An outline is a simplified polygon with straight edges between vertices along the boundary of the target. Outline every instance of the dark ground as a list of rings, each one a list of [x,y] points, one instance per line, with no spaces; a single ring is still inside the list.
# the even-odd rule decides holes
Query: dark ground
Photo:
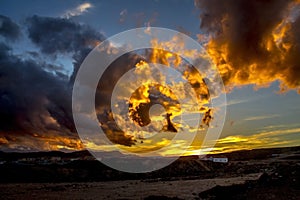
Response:
[[[234,152],[215,156],[224,156],[229,159],[229,163],[216,163],[200,160],[196,156],[182,157],[167,167],[150,173],[138,174],[123,173],[112,169],[92,159],[87,152],[64,153],[60,152],[32,153],[0,153],[0,193],[1,199],[300,199],[300,147],[291,147],[287,148],[263,149]],[[69,162],[52,162],[47,164],[36,162],[42,157],[47,160],[56,157],[63,158]],[[33,158],[23,162],[24,158]]]

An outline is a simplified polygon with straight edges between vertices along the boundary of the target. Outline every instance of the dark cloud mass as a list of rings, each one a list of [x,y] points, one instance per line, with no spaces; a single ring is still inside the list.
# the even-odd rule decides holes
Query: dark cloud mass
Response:
[[[60,54],[71,53],[74,61],[73,69],[73,73],[70,79],[72,83],[75,78],[78,69],[85,58],[92,49],[102,41],[106,38],[104,36],[87,25],[83,25],[76,23],[69,19],[61,18],[42,17],[37,15],[27,18],[28,30],[29,37],[35,45],[36,44],[40,49],[44,53],[53,56]]]
[[[0,35],[1,35],[8,39],[13,40],[17,39],[20,35],[21,34],[19,26],[15,23],[9,18],[5,16],[1,15],[0,16]]]
[[[300,38],[299,29],[300,25],[299,12],[299,2],[291,0],[250,0],[228,0],[224,1],[220,0],[196,0],[195,3],[201,12],[201,30],[210,35],[211,39],[207,45],[208,52],[218,67],[222,76],[224,82],[229,86],[252,84],[259,86],[267,86],[272,82],[278,80],[282,91],[289,89],[296,89],[300,92],[299,88],[300,84]]]
[[[27,19],[28,27],[29,37],[32,41],[34,43],[40,47],[43,53],[51,54],[58,53],[68,53],[77,52],[84,48],[91,48],[95,47],[98,42],[103,40],[104,38],[102,35],[86,25],[81,25],[72,21],[68,19],[60,18],[54,18],[46,17],[34,16]]]
[[[53,150],[62,148],[77,149],[83,148],[76,131],[72,117],[72,87],[77,71],[84,59],[92,49],[104,39],[102,35],[88,26],[76,23],[68,19],[34,16],[27,19],[26,23],[29,39],[40,49],[42,54],[51,58],[55,57],[60,54],[70,55],[73,60],[73,74],[69,77],[64,75],[57,71],[60,67],[47,63],[43,63],[39,59],[35,59],[38,55],[25,59],[13,54],[13,49],[5,44],[0,42],[0,139],[1,149],[21,149],[25,147],[29,150]],[[113,82],[130,68],[131,59],[128,54],[125,59],[121,59],[121,62],[117,62],[106,72],[105,79],[99,88],[96,96],[101,98],[97,100],[96,106],[105,104],[106,100],[110,97],[107,92],[111,91],[112,82],[107,81],[111,79]],[[113,124],[109,121],[114,121],[110,117],[109,110],[105,109],[100,109],[99,118],[101,123],[109,124],[109,127],[104,127],[108,136],[113,142],[129,146],[134,144],[134,140],[126,135]],[[4,18],[12,23],[8,18]]]
[[[5,44],[0,42],[0,138],[2,142],[2,148],[14,148],[16,144],[27,146],[30,149],[54,149],[59,145],[66,148],[77,149],[83,148],[76,133],[72,118],[71,105],[71,100],[72,84],[67,76],[55,71],[60,67],[47,63],[30,59],[21,58],[13,54],[13,49]],[[74,67],[79,67],[84,57],[97,43],[103,39],[102,35],[87,26],[78,24],[66,19],[34,16],[27,19],[28,32],[29,36],[33,43],[37,45],[45,55],[54,56],[60,53],[67,53],[74,56]],[[0,34],[11,39],[17,38],[19,29],[17,25],[8,18],[0,15],[1,26]],[[26,135],[26,140],[20,138]]]
[[[38,136],[44,134],[48,137],[52,136],[67,135],[71,138],[76,137],[71,133],[74,129],[72,119],[70,113],[70,91],[68,83],[68,79],[64,79],[52,73],[45,72],[41,63],[36,63],[32,60],[21,60],[9,52],[7,46],[2,43],[0,46],[1,55],[0,60],[0,135],[5,138],[9,142],[13,142],[9,140],[19,136],[27,135],[34,135]]]

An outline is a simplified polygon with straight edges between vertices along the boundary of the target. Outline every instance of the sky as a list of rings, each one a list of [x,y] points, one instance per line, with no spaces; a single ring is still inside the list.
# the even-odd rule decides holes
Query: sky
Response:
[[[0,11],[0,151],[38,151],[59,150],[66,151],[81,150],[85,148],[99,148],[105,151],[111,151],[110,147],[95,147],[96,143],[90,142],[83,144],[78,135],[72,117],[72,89],[77,72],[83,60],[93,48],[107,38],[124,31],[140,27],[160,27],[180,31],[202,44],[213,63],[217,66],[226,89],[227,111],[225,123],[219,139],[213,150],[215,153],[246,149],[292,146],[300,145],[300,56],[300,2],[295,0],[255,1],[231,0],[226,1],[180,0],[166,0],[140,1],[136,0],[88,1],[43,1],[29,0],[25,1],[9,0],[2,0]],[[140,138],[135,138],[114,130],[108,138],[122,149],[137,152],[142,149],[153,148],[168,144],[169,136],[157,136],[160,141],[148,142]],[[103,124],[108,124],[111,119],[106,111],[101,109],[107,97],[105,89],[96,97],[99,121]],[[126,68],[138,67],[140,59],[137,55],[127,55],[119,60],[116,65]],[[203,133],[201,131],[194,141],[186,154],[198,154]],[[168,156],[176,155],[185,144],[179,142],[172,146],[160,154]],[[123,69],[112,66],[111,73],[120,78]],[[161,98],[170,101],[175,99],[162,92]],[[111,127],[102,125],[107,132]],[[158,90],[153,85],[150,90]],[[112,75],[112,79],[116,80],[116,76]],[[201,80],[197,80],[199,84],[203,84]],[[156,120],[164,121],[164,117]],[[205,108],[203,114],[209,109]]]

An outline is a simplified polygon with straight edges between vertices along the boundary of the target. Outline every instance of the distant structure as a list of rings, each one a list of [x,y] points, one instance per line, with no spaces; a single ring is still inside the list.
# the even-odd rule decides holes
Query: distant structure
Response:
[[[213,158],[213,162],[226,163],[228,162],[228,158]]]
[[[220,163],[228,163],[228,158],[224,157],[203,157],[205,158],[201,158],[199,159],[204,160]]]

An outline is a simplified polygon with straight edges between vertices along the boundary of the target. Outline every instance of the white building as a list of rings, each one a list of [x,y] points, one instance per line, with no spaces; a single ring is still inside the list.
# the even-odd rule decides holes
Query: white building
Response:
[[[228,158],[213,158],[212,162],[213,160],[213,162],[226,163],[228,162]]]
[[[203,157],[205,158],[200,158],[201,160],[205,160],[215,162],[224,163],[228,163],[228,158],[222,157],[219,158],[215,157]]]

